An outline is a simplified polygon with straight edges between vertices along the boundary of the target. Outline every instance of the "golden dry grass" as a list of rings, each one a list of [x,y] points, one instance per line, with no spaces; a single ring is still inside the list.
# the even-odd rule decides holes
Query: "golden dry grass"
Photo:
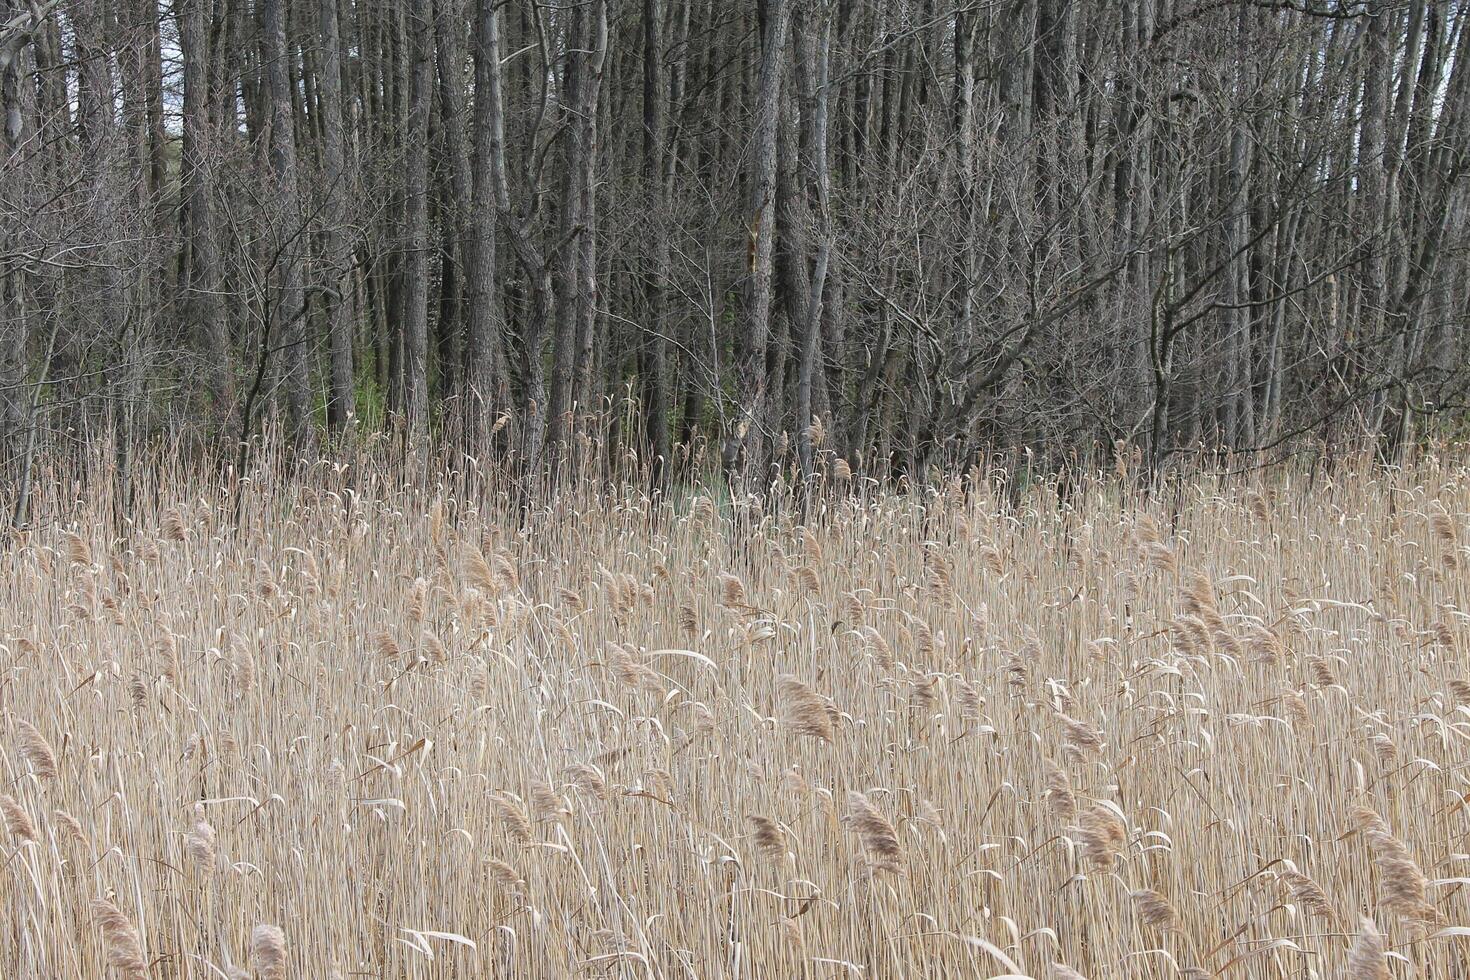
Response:
[[[32,530],[0,552],[1,975],[8,977],[1090,977],[1464,977],[1470,872],[1470,663],[1466,663],[1470,472],[1430,460],[1406,472],[1286,473],[1248,489],[1204,478],[1148,501],[1098,478],[1064,503],[1047,484],[1010,496],[984,478],[909,495],[837,495],[800,524],[796,509],[577,491],[515,523],[507,510],[321,465],[297,480],[213,487],[182,477],[159,481],[137,526],[115,540],[96,505],[76,504],[72,526]]]

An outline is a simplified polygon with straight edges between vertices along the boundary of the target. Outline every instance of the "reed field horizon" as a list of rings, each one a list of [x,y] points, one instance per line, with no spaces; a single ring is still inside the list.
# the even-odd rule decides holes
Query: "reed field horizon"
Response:
[[[550,494],[534,497],[464,457],[457,466],[261,459],[250,477],[159,457],[139,459],[125,519],[101,459],[37,462],[31,526],[0,538],[0,977],[652,977],[1443,978],[1470,976],[1470,662],[1470,457],[1447,448],[1391,469],[1362,456],[1231,473],[1202,470],[1148,488],[1126,466],[1060,478],[991,467],[895,489],[823,462],[821,486],[744,495],[700,485],[651,494],[635,463],[569,472]]]

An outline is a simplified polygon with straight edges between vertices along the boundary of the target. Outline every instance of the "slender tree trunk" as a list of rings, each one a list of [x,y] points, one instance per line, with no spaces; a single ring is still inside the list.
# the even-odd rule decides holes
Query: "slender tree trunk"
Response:
[[[86,278],[96,293],[81,297],[86,307],[96,311],[97,325],[107,340],[104,407],[116,464],[114,501],[119,519],[127,515],[132,436],[131,398],[137,325],[124,286],[117,243],[125,226],[124,212],[138,200],[119,184],[131,170],[118,164],[117,155],[131,147],[119,138],[115,109],[115,80],[108,51],[107,22],[98,0],[74,0],[69,7],[78,62],[78,121],[81,131],[81,175],[97,209],[92,230],[95,247],[88,251],[94,262]],[[135,104],[125,91],[125,104]]]
[[[592,51],[588,54],[585,101],[579,120],[586,130],[583,138],[580,183],[584,199],[583,218],[585,228],[575,242],[578,259],[577,272],[580,279],[575,314],[577,349],[572,399],[590,411],[598,394],[593,390],[594,364],[594,346],[597,333],[599,294],[597,203],[596,173],[601,153],[601,95],[609,45],[608,0],[597,0],[589,13]]]
[[[832,246],[831,193],[828,153],[828,96],[830,43],[832,20],[830,9],[818,12],[819,21],[810,49],[803,52],[812,76],[809,136],[811,182],[815,189],[818,239],[807,307],[807,317],[801,339],[796,412],[799,462],[804,479],[811,480],[814,467],[814,429],[818,421],[813,406],[813,386],[822,346],[823,303]]]
[[[533,198],[524,217],[512,215],[504,121],[504,90],[498,27],[493,6],[480,6],[477,70],[483,74],[487,118],[481,132],[489,160],[490,178],[496,205],[506,224],[509,240],[526,281],[526,312],[522,322],[519,363],[521,388],[517,422],[519,449],[523,466],[535,477],[541,474],[547,424],[547,409],[544,360],[546,332],[552,310],[551,278],[547,258],[530,233],[538,201]],[[522,9],[522,20],[530,22],[539,36],[542,31],[540,11]],[[546,64],[540,74],[542,113],[549,100]],[[542,40],[535,43],[545,51]]]
[[[406,279],[404,332],[405,414],[412,449],[420,452],[427,448],[429,433],[429,413],[427,379],[428,300],[429,296],[427,187],[428,175],[428,130],[432,77],[433,9],[431,0],[413,0],[409,22],[412,64],[405,164]]]
[[[310,354],[305,312],[302,259],[304,231],[298,201],[294,115],[285,32],[284,0],[261,0],[264,41],[262,52],[270,110],[270,139],[269,154],[276,208],[274,230],[276,251],[275,296],[271,309],[269,339],[265,349],[279,359],[286,408],[288,436],[294,445],[305,446],[310,439],[309,372]]]
[[[568,440],[584,355],[584,334],[590,334],[595,308],[595,210],[593,179],[597,149],[597,108],[607,41],[606,0],[595,0],[574,9],[562,98],[570,113],[563,140],[566,173],[562,201],[560,236],[563,244],[559,259],[559,286],[556,296],[555,331],[549,414],[549,444],[559,446]]]
[[[587,203],[581,181],[588,152],[585,142],[587,130],[581,119],[585,104],[586,50],[589,43],[589,12],[584,4],[572,7],[562,99],[570,117],[564,125],[562,140],[565,170],[560,210],[560,235],[562,250],[560,254],[553,328],[553,345],[547,444],[554,449],[560,447],[570,432],[572,388],[581,289],[579,237],[586,236],[585,211]]]
[[[1153,292],[1152,266],[1146,243],[1153,217],[1154,169],[1154,136],[1149,89],[1152,79],[1146,69],[1146,52],[1153,37],[1155,0],[1137,0],[1124,17],[1122,42],[1130,68],[1139,77],[1131,78],[1120,102],[1124,138],[1114,173],[1116,218],[1114,248],[1125,256],[1116,302],[1118,366],[1121,383],[1116,407],[1125,432],[1146,418],[1153,397],[1152,360],[1147,325]]]
[[[139,29],[144,32],[143,61],[144,80],[143,93],[145,101],[147,130],[148,195],[161,220],[163,214],[163,199],[167,177],[167,136],[164,123],[163,84],[161,29],[163,18],[154,0],[135,0],[139,21]]]
[[[27,414],[24,381],[30,326],[26,301],[26,275],[17,262],[7,267],[0,275],[0,473],[10,472],[12,462],[20,457]],[[0,141],[0,171],[19,174],[22,165],[35,166],[34,157],[24,151],[21,140],[25,136],[22,73],[28,56],[19,38],[0,40]],[[0,240],[8,240],[18,230],[12,227],[12,215],[22,214],[29,198],[23,181],[14,180],[0,188]],[[8,22],[21,10],[16,0],[4,0],[0,5],[0,22]]]
[[[1237,47],[1236,97],[1241,103],[1232,120],[1224,198],[1221,204],[1225,227],[1223,236],[1227,264],[1224,287],[1226,348],[1225,353],[1225,436],[1230,446],[1244,451],[1255,443],[1253,389],[1252,309],[1250,283],[1251,241],[1249,132],[1244,114],[1250,75],[1247,65],[1249,40],[1250,6],[1241,5],[1236,20]]]
[[[435,28],[444,160],[440,169],[447,213],[442,217],[444,246],[442,250],[443,263],[441,315],[438,327],[439,391],[442,397],[459,397],[464,394],[459,371],[463,361],[467,258],[470,233],[467,226],[471,207],[471,179],[465,137],[464,48],[464,12],[460,0],[439,0],[435,21]]]
[[[643,278],[648,314],[640,368],[648,443],[656,483],[662,481],[670,454],[665,278],[669,263],[669,217],[666,210],[668,185],[665,177],[667,97],[664,57],[663,0],[643,0],[643,148],[642,177],[647,197],[647,217],[651,225],[648,256]]]
[[[768,0],[754,130],[751,143],[746,221],[747,276],[736,375],[736,418],[725,434],[722,450],[722,465],[728,476],[763,477],[764,439],[758,427],[764,415],[767,384],[766,361],[772,303],[772,275],[775,246],[775,192],[781,91],[791,10],[789,0]]]
[[[233,375],[228,324],[223,306],[221,269],[214,220],[216,185],[212,162],[219,150],[211,96],[211,54],[207,33],[209,0],[182,0],[176,9],[183,62],[183,139],[180,166],[188,261],[183,309],[187,321],[194,326],[194,344],[201,370],[195,374],[207,400],[207,413],[216,432],[227,432],[233,417]]]
[[[1386,219],[1387,199],[1386,139],[1389,96],[1388,92],[1391,53],[1389,35],[1391,11],[1386,0],[1370,0],[1364,38],[1362,111],[1358,142],[1358,175],[1364,219],[1372,239],[1367,243],[1360,294],[1362,320],[1360,334],[1365,339],[1381,340],[1388,303],[1387,273],[1390,230]],[[1377,427],[1382,401],[1375,397],[1369,410],[1369,426]],[[1370,382],[1372,367],[1365,354],[1361,362],[1358,381]]]
[[[469,432],[476,449],[483,449],[497,409],[506,406],[496,387],[504,382],[499,287],[496,278],[496,225],[502,197],[509,196],[496,191],[495,160],[503,157],[503,110],[499,88],[499,14],[495,0],[477,0],[474,49],[475,79],[473,174],[473,199],[468,220],[466,291],[467,296],[465,390]]]
[[[352,291],[351,250],[346,231],[347,178],[340,55],[341,43],[337,0],[318,0],[318,22],[321,33],[322,62],[318,87],[322,118],[323,198],[321,207],[323,272],[326,278],[323,299],[330,365],[326,423],[333,433],[340,433],[348,423],[354,409],[354,327],[349,300]]]

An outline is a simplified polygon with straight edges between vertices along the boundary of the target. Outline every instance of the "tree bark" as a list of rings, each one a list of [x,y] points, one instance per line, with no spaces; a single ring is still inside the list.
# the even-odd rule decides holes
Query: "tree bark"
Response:
[[[29,336],[29,320],[26,301],[26,274],[17,264],[0,272],[0,473],[10,472],[14,461],[21,457],[26,416],[26,391],[23,385]],[[18,37],[0,37],[0,117],[0,157],[7,172],[17,172],[30,155],[24,152],[21,141],[25,134],[22,77],[26,56],[24,40]],[[29,201],[24,181],[14,179],[0,190],[0,240],[9,240],[14,233],[11,215],[22,213]],[[0,3],[0,22],[8,23],[19,14],[20,6],[11,0]]]
[[[597,113],[607,41],[606,0],[594,0],[589,4],[578,4],[573,12],[562,97],[570,117],[563,131],[564,163],[566,172],[561,203],[559,267],[547,444],[558,448],[568,440],[579,387],[577,381],[590,354],[590,337],[594,313],[596,245],[594,182],[597,146]]]
[[[464,21],[461,0],[439,0],[435,21],[435,38],[438,66],[440,119],[444,161],[440,171],[446,213],[441,215],[442,235],[441,317],[438,326],[438,364],[439,390],[441,397],[460,397],[464,394],[460,373],[463,357],[468,238],[468,215],[472,206],[469,161],[465,140],[464,45]]]
[[[806,320],[801,337],[796,414],[799,464],[804,479],[811,480],[814,470],[814,429],[818,424],[813,405],[813,386],[822,346],[823,304],[832,247],[831,188],[827,147],[828,137],[828,102],[831,14],[828,8],[818,12],[819,23],[810,48],[802,53],[812,76],[809,117],[810,182],[815,189],[818,240],[811,278]]]
[[[583,220],[584,230],[576,239],[578,260],[577,273],[580,279],[576,311],[577,349],[572,400],[590,410],[596,402],[597,394],[592,385],[599,305],[602,300],[599,290],[597,169],[601,154],[601,136],[602,92],[609,45],[608,0],[597,0],[589,12],[592,50],[588,56],[586,87],[586,102],[580,113],[579,121],[584,127],[581,187],[584,198]]]
[[[194,342],[200,370],[195,374],[206,403],[206,413],[216,433],[227,431],[233,418],[233,374],[228,323],[223,306],[221,269],[214,222],[216,184],[213,167],[219,148],[211,95],[211,55],[207,33],[209,0],[183,0],[176,9],[183,66],[183,140],[180,165],[188,264],[185,274],[184,313],[194,330]]]
[[[329,352],[329,379],[326,420],[330,431],[341,434],[354,411],[354,330],[348,298],[352,292],[351,249],[345,226],[347,186],[340,52],[341,48],[338,0],[318,0],[318,23],[321,34],[322,59],[318,89],[321,111],[323,180],[321,212],[323,273],[326,278],[322,301]]]
[[[427,375],[428,305],[429,294],[427,236],[428,127],[431,91],[433,20],[432,0],[412,0],[409,28],[412,35],[412,67],[405,161],[405,269],[406,287],[403,349],[404,353],[405,391],[404,410],[411,447],[416,451],[426,451],[429,434],[429,413]]]
[[[669,247],[668,185],[665,177],[667,98],[664,51],[663,0],[643,0],[643,142],[642,177],[647,197],[647,217],[651,225],[649,250],[644,273],[644,296],[648,311],[640,365],[647,436],[655,484],[662,482],[670,454],[667,349],[667,316],[664,280],[670,260]]]
[[[270,115],[269,155],[276,208],[274,227],[276,254],[274,276],[275,294],[270,313],[269,340],[265,349],[279,357],[286,412],[288,437],[294,446],[305,447],[312,435],[309,414],[309,371],[310,355],[305,312],[302,259],[304,230],[298,202],[294,112],[287,55],[283,0],[261,0],[263,36],[262,52]]]
[[[465,349],[465,395],[470,436],[475,449],[484,449],[497,410],[506,406],[498,391],[503,375],[499,286],[497,281],[496,224],[501,206],[508,207],[508,193],[496,176],[496,159],[503,160],[504,128],[500,76],[499,12],[495,0],[477,0],[474,44],[475,82],[472,202],[468,222],[466,285],[467,307]]]
[[[775,192],[780,104],[791,9],[789,0],[768,0],[754,125],[748,169],[748,196],[745,222],[747,263],[742,326],[736,370],[736,417],[723,437],[722,466],[728,477],[763,477],[764,437],[758,428],[764,415],[767,384],[766,361],[772,303],[772,274],[775,245]]]
[[[1224,435],[1228,445],[1244,449],[1255,444],[1252,327],[1253,319],[1250,284],[1251,241],[1249,131],[1244,114],[1250,80],[1248,61],[1250,6],[1241,5],[1236,19],[1237,67],[1234,79],[1238,104],[1231,124],[1228,166],[1225,173],[1225,193],[1221,206],[1224,222],[1224,246],[1228,264],[1225,274],[1224,301],[1225,305]]]

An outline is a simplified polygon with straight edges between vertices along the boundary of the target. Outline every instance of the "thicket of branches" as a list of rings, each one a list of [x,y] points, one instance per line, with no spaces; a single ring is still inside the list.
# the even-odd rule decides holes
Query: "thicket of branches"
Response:
[[[4,113],[0,206],[0,462],[20,482],[36,452],[110,434],[123,475],[140,438],[182,431],[202,446],[235,447],[273,416],[305,447],[396,419],[408,445],[441,439],[534,470],[572,450],[588,417],[614,426],[606,451],[677,461],[679,446],[704,440],[730,474],[809,473],[821,451],[878,476],[909,473],[992,446],[1027,446],[1051,461],[1123,442],[1154,468],[1187,451],[1262,451],[1302,435],[1367,434],[1389,453],[1464,404],[1470,140],[1470,4],[1461,0],[546,0],[0,0],[0,92]]]

